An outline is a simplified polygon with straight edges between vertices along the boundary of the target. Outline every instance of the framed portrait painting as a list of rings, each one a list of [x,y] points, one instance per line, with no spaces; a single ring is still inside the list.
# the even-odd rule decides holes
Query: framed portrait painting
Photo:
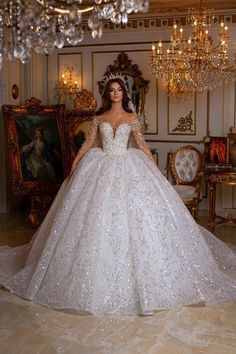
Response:
[[[228,163],[228,138],[226,137],[219,136],[217,137],[210,137],[206,154],[206,162],[212,164],[224,164]]]
[[[64,105],[46,106],[41,105],[41,101],[31,97],[23,106],[3,105],[3,114],[5,122],[7,137],[8,150],[12,180],[13,193],[17,195],[36,195],[34,194],[56,193],[60,186],[65,176],[66,154],[64,136],[64,123],[65,109]]]

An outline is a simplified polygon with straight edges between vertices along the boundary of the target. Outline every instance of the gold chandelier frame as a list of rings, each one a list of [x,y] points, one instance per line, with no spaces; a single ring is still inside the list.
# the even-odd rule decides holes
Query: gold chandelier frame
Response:
[[[71,5],[69,5],[65,2],[60,2],[60,4],[59,5],[57,1],[55,1],[55,5],[49,5],[45,3],[45,0],[36,0],[37,3],[44,7],[48,6],[47,7],[51,10],[54,11],[57,15],[68,13],[70,12],[70,9]],[[91,4],[92,5],[89,4],[90,2],[89,0],[88,4],[83,4],[79,4],[78,8],[78,12],[82,14],[83,13],[88,13],[94,10],[95,6]],[[106,1],[106,4],[111,4],[115,2],[114,0],[110,1]],[[104,0],[102,0],[101,4],[96,5],[96,6],[100,6],[104,4]]]

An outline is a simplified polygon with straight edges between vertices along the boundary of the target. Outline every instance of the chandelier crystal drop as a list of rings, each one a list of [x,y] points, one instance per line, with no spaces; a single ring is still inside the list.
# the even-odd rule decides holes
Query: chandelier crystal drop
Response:
[[[102,20],[109,20],[115,24],[127,24],[129,13],[148,12],[149,0],[92,0],[90,1],[78,0],[3,0],[0,3],[0,69],[4,59],[19,59],[23,63],[27,63],[31,57],[32,49],[38,53],[47,54],[52,53],[55,48],[61,48],[67,44],[76,46],[83,40],[84,36],[82,22],[84,13],[86,14],[87,22],[92,34],[92,38],[99,38],[103,35],[102,24]]]
[[[225,83],[235,78],[236,70],[236,55],[234,55],[234,61],[230,66],[228,55],[229,44],[228,27],[221,20],[218,38],[219,42],[213,46],[213,41],[209,33],[209,29],[214,19],[212,13],[212,9],[206,9],[201,6],[198,8],[193,8],[189,9],[188,14],[187,23],[191,24],[192,30],[188,38],[185,40],[182,26],[178,29],[177,24],[174,24],[172,33],[168,47],[164,54],[162,41],[157,44],[152,46],[152,54],[150,58],[150,64],[152,68],[152,72],[158,79],[163,78],[167,83],[167,90],[170,82],[173,90],[170,96],[174,96],[175,91],[180,95],[181,89],[186,98],[192,92],[201,92],[205,90],[210,90]]]

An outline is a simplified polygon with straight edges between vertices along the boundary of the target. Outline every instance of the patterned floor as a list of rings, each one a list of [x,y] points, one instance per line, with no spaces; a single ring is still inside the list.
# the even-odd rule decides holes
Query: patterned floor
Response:
[[[2,289],[0,293],[0,354],[136,354],[236,354],[236,301],[207,307],[189,307],[160,312],[151,317],[130,317],[118,318],[87,316],[83,316],[72,313],[51,310],[19,298]],[[32,236],[34,232],[29,225],[27,218],[22,213],[13,215],[0,215],[0,245],[6,244],[14,246],[27,242]],[[225,225],[219,227],[216,233],[222,240],[236,244],[236,226]],[[207,222],[206,218],[201,218],[199,222],[205,226]]]

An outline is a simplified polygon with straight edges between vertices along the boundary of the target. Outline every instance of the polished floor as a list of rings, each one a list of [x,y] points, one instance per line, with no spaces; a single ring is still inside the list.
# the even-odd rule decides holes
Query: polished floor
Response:
[[[7,354],[136,354],[236,354],[236,301],[228,302],[223,304],[205,307],[188,307],[159,312],[149,317],[125,317],[121,318],[86,316],[65,312],[52,310],[21,299],[11,294],[4,289],[0,289],[0,354]],[[27,218],[22,213],[12,215],[0,215],[0,245],[16,246],[26,242],[32,237],[34,231],[29,225]],[[228,225],[218,226],[216,233],[218,237],[225,241],[236,245],[236,226]],[[201,218],[199,222],[206,227],[206,218]]]

